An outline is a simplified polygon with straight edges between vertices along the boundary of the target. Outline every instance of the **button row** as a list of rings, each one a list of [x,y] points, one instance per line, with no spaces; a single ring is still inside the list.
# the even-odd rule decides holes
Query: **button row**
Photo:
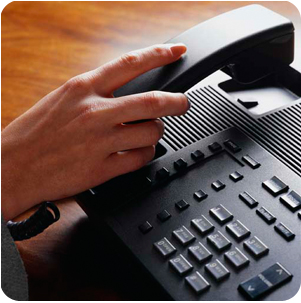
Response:
[[[265,207],[261,206],[260,208],[256,209],[256,214],[261,218],[268,224],[270,225],[276,222],[276,217],[268,210]],[[288,241],[290,241],[294,239],[295,238],[295,234],[287,227],[282,223],[277,224],[279,225],[274,226],[275,231],[279,233],[282,237]],[[258,203],[259,202],[248,193],[244,192],[239,194],[239,198],[244,202],[251,208],[257,207]],[[290,198],[286,197],[289,196],[293,191],[291,192],[285,196],[280,198],[280,202],[282,198],[282,203],[296,203],[293,205],[298,205],[298,200],[300,197],[295,191],[291,196],[295,195],[294,196],[294,198]],[[296,197],[296,202],[292,202],[292,201],[288,199],[295,199]],[[290,201],[291,202],[287,202],[286,200]],[[300,213],[300,217],[301,219],[301,215]]]
[[[156,179],[160,181],[161,181],[167,178],[170,174],[169,170],[165,167],[160,168],[156,173]],[[180,171],[184,169],[188,166],[188,163],[182,158],[178,159],[173,164],[176,171]],[[203,152],[199,150],[195,150],[195,151],[191,153],[191,157],[194,161],[198,161],[204,159],[205,157],[204,153]],[[215,142],[208,146],[209,150],[213,153],[219,152],[223,149],[221,145],[219,143]]]

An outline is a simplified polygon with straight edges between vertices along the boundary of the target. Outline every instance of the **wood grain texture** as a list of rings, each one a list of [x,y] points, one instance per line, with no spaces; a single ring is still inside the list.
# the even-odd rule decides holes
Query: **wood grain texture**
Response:
[[[17,117],[23,113],[45,95],[61,85],[71,77],[92,69],[128,51],[165,41],[187,29],[211,17],[235,8],[256,2],[188,2],[12,2],[2,11],[2,105],[2,129]],[[17,243],[29,275],[30,299],[35,300],[116,300],[138,299],[139,295],[128,293],[122,286],[122,273],[119,279],[110,273],[115,260],[119,255],[118,249],[111,253],[108,247],[102,247],[101,235],[95,231],[84,213],[72,198],[57,202],[62,214],[60,221],[38,236],[30,240]],[[257,2],[265,6],[290,18],[296,18],[300,15],[297,10],[290,2]],[[30,210],[19,218],[25,218],[34,211]],[[132,279],[140,279],[134,273]],[[145,290],[150,296],[151,290]]]

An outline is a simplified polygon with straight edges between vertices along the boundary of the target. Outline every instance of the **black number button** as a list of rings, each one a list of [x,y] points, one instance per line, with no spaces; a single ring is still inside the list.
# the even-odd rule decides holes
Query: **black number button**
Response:
[[[243,243],[245,248],[252,254],[257,258],[261,257],[269,253],[269,248],[261,241],[255,236],[247,240]]]
[[[212,275],[215,280],[219,282],[220,281],[228,277],[230,274],[229,270],[218,260],[216,258],[216,260],[217,261],[211,262],[205,265],[205,270]]]
[[[186,245],[190,243],[195,240],[195,236],[184,226],[182,226],[182,227],[174,231],[173,232],[173,236],[179,240],[179,241],[182,245]]]
[[[233,244],[219,231],[207,237],[207,241],[214,247],[219,251],[220,251],[224,250],[228,248]]]
[[[225,253],[225,259],[229,261],[236,269],[239,269],[249,264],[249,259],[237,248],[235,248]]]
[[[237,240],[241,240],[249,236],[251,233],[247,227],[242,224],[239,220],[237,220],[230,223],[226,226],[227,231],[233,235]]]
[[[212,223],[204,216],[203,215],[199,218],[193,219],[191,222],[192,225],[203,235],[207,233],[208,233],[214,229],[214,227]]]
[[[170,265],[177,271],[180,276],[182,276],[184,275],[193,269],[193,266],[185,259],[183,255],[180,254],[180,255],[169,261]]]
[[[154,243],[154,247],[160,252],[163,257],[167,257],[176,252],[176,249],[165,237],[159,241]]]
[[[211,209],[210,209],[209,213],[220,223],[223,224],[233,219],[233,215],[221,204],[216,207]]]
[[[190,287],[198,294],[199,294],[209,289],[210,287],[210,285],[199,272],[196,271],[196,272],[192,274],[185,278],[185,280]]]
[[[199,242],[198,244],[191,246],[188,249],[189,252],[199,263],[203,263],[205,261],[206,261],[212,257],[212,255],[210,251],[203,245]]]

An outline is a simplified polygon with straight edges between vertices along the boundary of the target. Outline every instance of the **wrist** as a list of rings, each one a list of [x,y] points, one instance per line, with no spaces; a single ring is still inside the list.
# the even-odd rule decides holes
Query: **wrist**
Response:
[[[40,202],[37,193],[34,189],[34,184],[26,174],[27,170],[24,159],[25,154],[22,154],[22,149],[18,148],[21,153],[16,153],[12,143],[7,140],[6,135],[2,133],[1,152],[1,201],[2,199],[1,208],[3,217],[7,220],[11,219],[22,213],[36,204]]]

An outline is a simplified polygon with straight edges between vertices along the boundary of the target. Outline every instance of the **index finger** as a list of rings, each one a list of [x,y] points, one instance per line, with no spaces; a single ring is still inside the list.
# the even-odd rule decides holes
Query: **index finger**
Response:
[[[125,123],[133,121],[137,121],[149,119],[154,119],[166,116],[176,116],[185,114],[190,107],[190,103],[185,95],[181,93],[172,93],[160,91],[154,91],[150,92],[126,96],[120,97],[114,99],[114,107],[119,110],[114,111],[114,123]]]
[[[93,78],[95,79],[94,83],[96,92],[106,96],[110,95],[117,89],[138,76],[152,69],[169,64],[179,59],[182,54],[186,52],[186,46],[183,44],[162,44],[160,45],[156,45],[143,49],[134,51],[126,54],[100,67],[91,73],[95,73]]]

